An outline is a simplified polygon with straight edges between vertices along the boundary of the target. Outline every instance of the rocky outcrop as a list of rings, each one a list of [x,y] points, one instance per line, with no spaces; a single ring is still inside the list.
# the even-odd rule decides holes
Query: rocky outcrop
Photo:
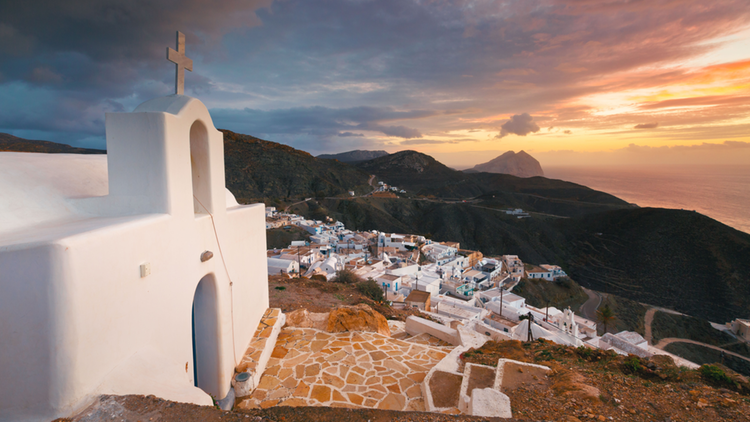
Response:
[[[539,162],[530,155],[524,151],[516,153],[509,151],[488,162],[477,165],[471,170],[481,172],[510,174],[519,177],[525,177],[544,176],[544,173]]]
[[[344,306],[336,309],[330,312],[326,328],[326,331],[334,333],[335,332],[360,331],[376,332],[386,336],[390,336],[390,329],[384,316],[365,304],[360,304],[355,306]]]
[[[311,313],[306,309],[299,309],[286,314],[286,326],[304,328],[312,328],[322,330],[326,329],[328,322],[329,313]]]

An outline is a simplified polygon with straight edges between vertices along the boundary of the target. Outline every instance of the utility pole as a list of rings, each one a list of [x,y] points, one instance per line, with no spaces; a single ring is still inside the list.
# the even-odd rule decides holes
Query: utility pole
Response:
[[[503,294],[505,289],[502,287],[500,288],[501,294],[501,306],[500,311],[501,309],[500,316],[503,316]]]
[[[527,341],[529,342],[533,341],[532,329],[532,325],[534,320],[534,315],[530,312],[526,315],[528,315],[528,332]]]
[[[301,278],[301,271],[300,252],[300,247],[298,244],[297,248],[298,266],[298,279]]]

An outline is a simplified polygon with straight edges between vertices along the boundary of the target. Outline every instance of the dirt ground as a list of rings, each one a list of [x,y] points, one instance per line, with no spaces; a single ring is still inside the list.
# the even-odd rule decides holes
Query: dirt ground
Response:
[[[233,411],[223,411],[213,407],[173,402],[150,396],[128,395],[130,396],[102,396],[97,402],[73,419],[58,419],[52,422],[97,422],[101,421],[134,422],[146,421],[163,422],[337,422],[450,422],[464,421],[471,422],[485,421],[489,422],[512,421],[508,419],[445,415],[422,412],[405,412],[371,409],[359,409],[312,407],[291,407],[281,406],[264,409]]]
[[[409,309],[402,310],[372,301],[361,294],[353,284],[345,284],[299,278],[290,279],[286,276],[269,276],[269,294],[270,308],[279,308],[285,313],[303,308],[316,313],[329,312],[336,307],[344,305],[355,305],[359,303],[366,303],[374,309],[384,315],[387,319],[404,321],[410,315],[422,316],[417,310]]]
[[[624,364],[629,359],[609,352],[563,346],[544,341],[530,342],[506,341],[501,343],[489,342],[479,349],[467,351],[463,356],[463,361],[493,366],[502,357],[548,366],[552,369],[549,377],[550,389],[546,387],[543,373],[533,373],[525,369],[523,373],[508,367],[506,373],[517,380],[503,380],[504,391],[510,398],[514,417],[520,420],[543,421],[672,421],[750,421],[750,396],[724,388],[719,388],[702,378],[698,371],[677,367],[662,359],[640,360],[641,369],[637,372],[628,371]],[[656,363],[653,370],[646,367]],[[531,374],[531,379],[524,377]]]

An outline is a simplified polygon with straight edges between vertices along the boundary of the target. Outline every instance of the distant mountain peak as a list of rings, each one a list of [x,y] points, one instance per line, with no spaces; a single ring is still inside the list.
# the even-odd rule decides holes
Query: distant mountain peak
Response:
[[[324,159],[335,159],[342,162],[353,163],[370,160],[376,158],[383,156],[388,155],[388,152],[381,150],[372,151],[368,150],[355,150],[336,154],[322,154],[317,156],[317,158]]]
[[[529,154],[522,150],[517,153],[512,151],[508,151],[493,159],[485,163],[477,165],[470,170],[481,172],[510,174],[519,177],[524,177],[545,176],[540,163]]]

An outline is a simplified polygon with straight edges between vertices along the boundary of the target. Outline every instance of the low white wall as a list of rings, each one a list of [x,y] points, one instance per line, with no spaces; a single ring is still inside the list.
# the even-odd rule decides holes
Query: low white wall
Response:
[[[426,333],[456,346],[461,345],[460,336],[456,330],[428,320],[426,319],[414,316],[411,316],[407,318],[405,326],[407,334],[416,335]]]
[[[488,335],[492,340],[497,341],[511,340],[512,339],[509,332],[507,333],[481,322],[476,322],[474,326],[475,331],[481,334]]]

